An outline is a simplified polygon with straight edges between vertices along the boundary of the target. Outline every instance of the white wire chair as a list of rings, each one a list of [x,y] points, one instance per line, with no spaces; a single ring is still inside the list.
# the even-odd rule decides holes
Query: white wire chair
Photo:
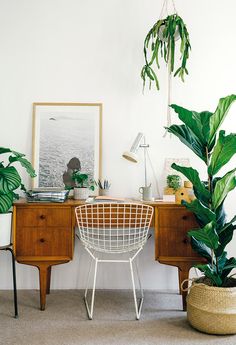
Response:
[[[91,257],[91,261],[88,273],[84,299],[89,319],[93,319],[94,302],[96,282],[97,270],[98,263],[110,262],[129,263],[132,283],[134,301],[135,305],[136,319],[139,320],[140,316],[144,297],[136,261],[135,264],[141,293],[141,297],[138,305],[136,296],[133,266],[133,261],[142,249],[147,240],[148,231],[151,223],[153,212],[153,207],[147,205],[131,203],[98,203],[96,204],[88,204],[76,207],[75,212],[78,225],[78,236],[82,242],[85,248]],[[99,259],[95,252],[111,254],[116,254],[129,253],[129,258],[125,260],[113,259]],[[93,260],[95,261],[95,265],[92,292],[91,303],[90,308],[87,300],[88,284]]]

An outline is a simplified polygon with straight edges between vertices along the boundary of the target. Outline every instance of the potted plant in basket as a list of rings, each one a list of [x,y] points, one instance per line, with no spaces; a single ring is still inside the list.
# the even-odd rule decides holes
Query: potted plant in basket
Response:
[[[91,190],[94,191],[94,184],[92,180],[90,178],[89,180],[89,175],[85,173],[81,173],[79,170],[75,170],[74,172],[73,170],[72,178],[75,183],[74,192],[74,199],[87,199],[89,195],[89,191]]]
[[[16,199],[20,196],[14,192],[19,188],[24,191],[26,190],[23,184],[19,173],[13,165],[15,162],[19,162],[23,168],[25,168],[28,174],[32,177],[36,176],[35,172],[31,164],[25,157],[25,155],[14,151],[8,148],[0,147],[0,154],[8,154],[8,162],[0,161],[0,246],[5,246],[11,244],[11,226],[12,212],[10,212],[14,199]]]
[[[190,167],[183,167],[173,163],[171,167],[185,175],[192,183],[196,199],[189,203],[184,201],[182,202],[188,209],[194,213],[200,228],[188,231],[193,249],[204,258],[206,262],[196,266],[205,275],[192,284],[187,300],[187,317],[192,326],[201,331],[214,334],[225,334],[236,333],[236,280],[232,276],[232,269],[236,267],[236,258],[227,256],[226,246],[232,239],[236,224],[235,226],[236,216],[227,221],[224,209],[224,202],[229,192],[236,187],[235,167],[220,177],[219,174],[236,152],[236,133],[226,134],[220,127],[224,120],[232,103],[236,100],[236,94],[220,99],[217,107],[214,113],[206,111],[201,112],[191,111],[177,105],[171,105],[183,124],[169,126],[168,131],[176,136],[187,146],[206,164],[206,181],[201,181],[198,171]]]

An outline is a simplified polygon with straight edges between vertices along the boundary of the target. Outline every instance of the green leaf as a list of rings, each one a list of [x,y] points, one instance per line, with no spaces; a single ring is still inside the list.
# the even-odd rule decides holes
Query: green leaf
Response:
[[[222,286],[222,280],[220,276],[215,272],[214,271],[210,265],[211,264],[200,264],[195,266],[197,268],[202,272],[203,272],[205,276],[209,278],[213,283],[216,286]]]
[[[10,192],[11,192],[19,187],[21,183],[21,179],[19,174],[15,168],[13,167],[8,167],[4,168],[0,168],[0,194],[7,194]]]
[[[236,226],[230,225],[224,232],[218,233],[219,239],[219,246],[216,251],[216,256],[220,256],[224,252],[225,248],[230,241],[232,240],[234,231]]]
[[[9,212],[7,211],[11,208],[13,201],[13,193],[11,192],[7,194],[0,194],[0,213],[4,213]]]
[[[201,181],[199,177],[199,173],[194,169],[190,167],[184,167],[180,166],[175,163],[173,163],[171,167],[176,170],[182,173],[193,185],[196,190],[201,194],[202,198],[205,202],[209,202],[210,196],[210,194],[208,190],[205,186]]]
[[[206,163],[207,161],[206,153],[203,146],[201,144],[198,139],[194,134],[187,126],[183,125],[173,125],[167,128],[168,132],[173,134],[179,138],[181,142],[182,142],[188,147],[200,158]]]
[[[219,137],[215,147],[214,148],[212,155],[210,164],[208,170],[209,175],[215,175],[232,157],[236,152],[236,134],[230,134],[226,136],[225,135],[225,131],[221,130],[219,133]]]
[[[27,172],[32,178],[37,176],[34,169],[30,162],[26,159],[22,157],[24,157],[24,155],[16,152],[12,152],[15,154],[15,158],[14,156],[10,156],[9,159],[9,161],[11,164],[17,161],[18,162],[20,163],[22,167],[26,169]]]
[[[225,226],[218,231],[218,235],[219,234],[225,231],[226,229],[227,231],[227,229],[232,223],[236,222],[236,216],[234,216],[231,220],[230,222],[229,220],[229,222],[225,224]]]
[[[204,111],[206,112],[199,113],[195,111],[190,111],[184,108],[174,104],[172,104],[171,107],[177,113],[179,118],[185,125],[191,129],[191,130],[200,141],[201,145],[205,146],[208,141],[210,129],[210,119],[212,115],[212,113],[208,112]]]
[[[185,202],[187,201],[182,201],[182,204],[192,212],[195,214],[201,226],[204,226],[213,221],[215,222],[216,221],[216,217],[215,213],[211,211],[208,207],[204,206],[197,198],[190,203]]]
[[[228,276],[232,270],[232,269],[236,268],[236,258],[232,257],[226,261],[224,266],[222,270],[222,274],[221,275],[224,282],[225,282]]]
[[[231,105],[236,99],[236,95],[232,94],[232,95],[220,99],[217,107],[216,110],[213,114],[210,119],[210,127],[209,144],[213,141],[217,131],[223,122],[228,112]]]
[[[215,186],[212,198],[212,204],[214,209],[216,210],[222,203],[230,191],[232,191],[236,186],[236,181],[235,174],[236,168],[225,174],[222,178],[217,181]]]
[[[202,242],[198,240],[197,240],[193,237],[191,237],[191,243],[192,249],[196,252],[202,257],[206,258],[208,262],[211,262],[212,259],[211,254],[211,250]]]
[[[196,230],[191,230],[188,232],[188,236],[193,237],[197,240],[203,243],[208,247],[214,250],[215,250],[218,248],[219,244],[219,238],[216,232],[215,228],[215,224],[213,221],[209,223],[204,227]]]
[[[9,148],[0,147],[0,154],[2,154],[12,152]]]

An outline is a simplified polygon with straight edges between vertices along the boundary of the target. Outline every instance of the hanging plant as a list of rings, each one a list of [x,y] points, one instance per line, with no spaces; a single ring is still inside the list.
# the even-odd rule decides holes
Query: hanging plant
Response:
[[[141,74],[143,81],[143,87],[145,87],[146,79],[149,79],[149,87],[150,89],[153,81],[155,84],[158,91],[159,89],[159,83],[157,75],[156,76],[155,64],[159,70],[160,66],[159,61],[162,57],[169,67],[169,74],[174,73],[174,77],[178,75],[184,82],[184,77],[188,72],[186,66],[189,56],[189,52],[191,48],[188,31],[183,19],[175,13],[157,21],[148,33],[144,42],[144,52],[145,64],[142,69]],[[176,43],[180,38],[180,50],[181,58],[180,56],[181,64],[179,68],[174,72],[175,67],[176,49]]]

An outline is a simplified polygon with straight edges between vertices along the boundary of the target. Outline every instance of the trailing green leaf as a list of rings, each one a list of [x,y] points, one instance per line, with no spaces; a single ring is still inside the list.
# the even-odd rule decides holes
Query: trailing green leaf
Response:
[[[152,72],[150,74],[150,68],[155,63],[158,69],[160,68],[159,61],[159,55],[170,67],[170,73],[173,73],[175,68],[176,45],[177,43],[176,38],[179,34],[180,38],[180,54],[181,66],[177,68],[176,73],[175,71],[174,76],[178,75],[184,82],[184,75],[189,73],[186,68],[186,63],[189,57],[189,52],[191,48],[188,31],[181,17],[180,18],[177,14],[173,14],[164,19],[158,20],[149,31],[144,41],[144,54],[145,64],[141,72],[141,77],[143,80],[143,87],[145,87],[146,82],[146,78],[148,78],[150,82],[150,88],[153,81],[154,83],[155,81],[156,89],[159,90],[159,82],[154,68],[152,68]]]

